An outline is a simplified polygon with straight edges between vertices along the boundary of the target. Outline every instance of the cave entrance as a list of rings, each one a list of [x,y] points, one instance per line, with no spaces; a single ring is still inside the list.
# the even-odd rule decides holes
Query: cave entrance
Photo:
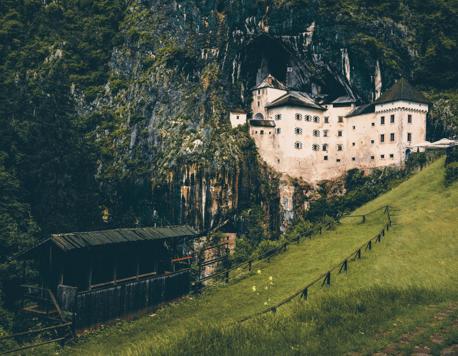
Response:
[[[242,68],[241,69],[242,78],[248,78],[250,86],[254,86],[263,80],[268,74],[272,74],[276,78],[282,82],[286,83],[287,70],[291,57],[289,52],[280,41],[267,35],[261,35],[248,44],[243,54]]]

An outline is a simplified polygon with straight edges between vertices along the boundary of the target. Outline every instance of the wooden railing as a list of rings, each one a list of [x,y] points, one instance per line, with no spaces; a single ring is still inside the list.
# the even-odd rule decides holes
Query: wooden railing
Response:
[[[392,225],[392,220],[389,206],[383,207],[386,218],[386,221],[379,233],[368,240],[340,262],[325,272],[321,274],[305,286],[276,304],[261,311],[238,320],[238,322],[243,322],[254,318],[263,314],[271,312],[275,313],[278,308],[288,303],[297,297],[300,297],[307,301],[309,294],[309,289],[315,285],[321,282],[321,286],[330,287],[331,285],[331,279],[332,273],[339,273],[348,272],[350,262],[360,260],[362,256],[363,251],[371,251],[373,248],[375,243],[381,243],[386,234],[390,229]],[[363,221],[365,221],[364,217]]]

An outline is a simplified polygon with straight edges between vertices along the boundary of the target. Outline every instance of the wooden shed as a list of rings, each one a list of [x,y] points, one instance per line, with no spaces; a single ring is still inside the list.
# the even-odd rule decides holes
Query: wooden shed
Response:
[[[152,306],[188,292],[190,285],[190,266],[192,257],[187,242],[199,234],[189,226],[169,226],[165,227],[134,228],[60,234],[55,234],[34,247],[20,254],[20,259],[32,259],[37,262],[40,278],[37,286],[25,285],[25,296],[42,302],[48,297],[56,301],[61,313],[71,314],[76,328],[84,327]],[[27,306],[28,311],[43,312],[43,303]]]

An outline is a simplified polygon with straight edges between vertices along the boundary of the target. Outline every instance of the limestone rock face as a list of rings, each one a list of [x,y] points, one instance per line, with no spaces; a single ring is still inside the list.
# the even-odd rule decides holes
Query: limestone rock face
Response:
[[[137,186],[137,193],[132,202],[134,214],[146,221],[152,216],[159,216],[170,223],[188,223],[203,229],[215,226],[233,212],[260,203],[275,230],[280,228],[279,212],[282,208],[290,220],[293,207],[286,209],[280,204],[278,181],[268,169],[260,164],[253,144],[243,129],[230,129],[229,108],[238,107],[248,110],[251,99],[250,89],[269,72],[293,88],[325,97],[348,95],[363,101],[371,100],[379,91],[382,80],[390,84],[404,71],[412,67],[416,52],[413,30],[404,24],[356,8],[341,9],[319,1],[258,1],[222,0],[200,1],[138,0],[130,2],[120,29],[124,41],[112,52],[109,80],[104,94],[91,103],[80,100],[79,112],[91,116],[104,116],[103,124],[96,125],[94,137],[104,153],[99,160],[99,178],[106,189],[119,190],[119,184]],[[116,212],[117,201],[109,202],[111,212]]]

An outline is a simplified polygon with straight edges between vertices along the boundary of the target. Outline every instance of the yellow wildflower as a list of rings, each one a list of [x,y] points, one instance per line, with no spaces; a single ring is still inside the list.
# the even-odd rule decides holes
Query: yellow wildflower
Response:
[[[253,293],[254,292],[256,292],[256,286],[252,286]]]

